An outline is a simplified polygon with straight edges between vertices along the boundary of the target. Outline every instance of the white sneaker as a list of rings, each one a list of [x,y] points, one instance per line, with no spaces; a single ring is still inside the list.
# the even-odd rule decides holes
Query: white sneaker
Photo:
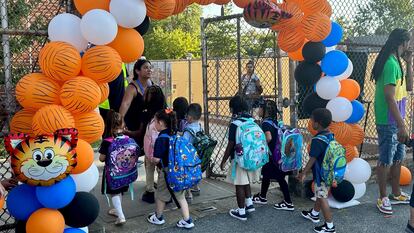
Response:
[[[184,228],[189,229],[193,228],[195,226],[191,218],[190,219],[186,221],[187,220],[181,219],[181,220],[177,222],[176,226],[180,228]]]
[[[165,221],[161,215],[161,218],[157,218],[156,213],[153,214],[148,216],[147,218],[148,222],[152,223],[150,224],[161,225],[165,223]]]

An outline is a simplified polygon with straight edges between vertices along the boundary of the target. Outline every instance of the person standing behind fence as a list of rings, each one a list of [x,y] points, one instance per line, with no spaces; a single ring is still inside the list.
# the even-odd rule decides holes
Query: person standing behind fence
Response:
[[[242,95],[245,99],[248,105],[249,110],[254,116],[252,117],[256,117],[254,109],[258,108],[259,103],[261,95],[263,91],[262,85],[261,84],[260,79],[257,74],[254,73],[254,63],[251,59],[246,65],[246,73],[242,75],[241,79],[242,89]]]
[[[375,116],[379,147],[379,157],[376,170],[379,189],[380,197],[377,201],[377,207],[381,213],[389,214],[393,213],[391,204],[406,204],[410,202],[410,197],[400,190],[399,184],[401,167],[401,163],[405,155],[405,147],[404,143],[408,140],[408,132],[404,121],[406,108],[407,94],[400,56],[406,54],[410,37],[408,31],[404,29],[394,29],[385,44],[382,48],[375,62],[372,74],[372,78],[375,82],[376,86],[375,95]],[[387,174],[390,170],[392,189],[392,193],[387,196]]]

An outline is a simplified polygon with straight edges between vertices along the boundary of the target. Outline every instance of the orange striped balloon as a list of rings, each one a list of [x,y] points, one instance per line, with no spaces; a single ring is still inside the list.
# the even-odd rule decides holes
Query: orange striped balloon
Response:
[[[234,4],[239,7],[241,8],[245,8],[249,3],[253,1],[254,0],[233,0]]]
[[[329,34],[331,30],[331,22],[329,18],[329,17],[324,14],[319,12],[314,14],[305,16],[305,17],[302,24],[303,31],[306,38],[311,41],[315,42],[319,42],[325,39]]]
[[[46,76],[56,81],[63,82],[71,78],[76,77],[80,73],[81,65],[81,57],[79,53],[75,47],[69,44],[64,42],[55,41],[47,43],[41,50],[39,56],[39,64],[42,71]]]
[[[352,132],[352,136],[349,142],[350,145],[358,146],[358,145],[362,144],[364,139],[365,135],[363,128],[358,124],[349,124],[349,128],[350,127]]]
[[[214,3],[218,5],[224,5],[230,3],[231,0],[216,0]]]
[[[357,147],[356,146],[348,145],[344,145],[345,150],[346,152],[345,156],[348,164],[350,162],[355,158],[358,158],[359,156],[359,152]]]
[[[208,5],[215,2],[215,0],[196,0],[193,2],[201,5]]]
[[[273,30],[282,30],[290,28],[294,28],[300,24],[303,18],[303,14],[299,7],[296,3],[292,2],[284,2],[286,3],[278,4],[278,5],[281,10],[286,12],[292,14],[292,17],[287,19],[282,18],[275,24],[272,27]]]
[[[322,13],[328,16],[329,17],[331,17],[333,12],[332,13],[332,8],[330,4],[327,0],[324,0],[324,3],[322,7],[321,8],[321,13]]]
[[[189,0],[176,0],[175,9],[174,7],[173,15],[176,15],[183,12],[189,4]]]
[[[74,116],[75,120],[75,125],[78,130],[79,134],[79,138],[91,143],[98,141],[101,137],[104,131],[104,122],[102,118],[98,112],[92,111],[93,112],[81,113],[83,114],[78,114]]]
[[[13,117],[10,123],[10,132],[15,133],[22,133],[27,134],[31,136],[34,136],[32,129],[32,123],[34,114],[35,116],[35,111],[32,111],[27,109],[23,109],[19,111],[13,116]]]
[[[33,134],[38,135],[51,134],[55,132],[56,130],[64,128],[74,128],[75,124],[74,119],[71,113],[62,106],[58,105],[48,105],[43,107],[36,112],[33,118],[32,125]]]
[[[98,84],[98,85],[100,89],[101,94],[101,98],[99,103],[101,103],[105,101],[108,97],[109,95],[109,91],[110,91],[108,83],[100,83],[102,84]]]
[[[307,15],[313,14],[319,12],[320,12],[326,1],[327,0],[304,0],[302,6],[302,11]]]
[[[16,98],[20,104],[22,106],[27,109],[37,110],[46,105],[53,104],[60,104],[59,94],[60,88],[59,84],[40,73],[34,73],[26,75],[21,79],[20,79],[16,86]]]
[[[108,46],[95,46],[95,47],[88,49],[85,53],[82,58],[82,71],[83,75],[92,79],[98,83],[103,83],[110,82],[117,78],[121,71],[122,67],[122,61],[120,56],[116,50]]]
[[[88,112],[94,110],[100,102],[101,98],[101,91],[97,83],[91,79],[83,76],[79,76],[70,80],[69,80],[63,84],[60,94],[61,103],[65,108],[75,114]]]
[[[286,52],[293,52],[301,48],[305,39],[303,32],[302,32],[300,27],[295,27],[297,28],[283,30],[279,32],[278,37],[278,44],[280,48],[281,49]]]
[[[145,0],[145,4],[147,9],[147,14],[150,18],[159,20],[164,19],[172,15],[174,11],[176,2],[174,1],[176,0]]]
[[[331,132],[334,133],[335,137],[336,140],[342,145],[347,145],[351,139],[352,135],[352,130],[347,123],[343,122],[332,122],[330,126],[328,127]]]

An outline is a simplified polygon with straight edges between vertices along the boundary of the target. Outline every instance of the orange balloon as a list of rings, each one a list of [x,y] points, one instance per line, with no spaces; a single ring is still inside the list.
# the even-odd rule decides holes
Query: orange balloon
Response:
[[[208,5],[215,2],[215,0],[196,0],[193,2],[201,5]]]
[[[329,18],[329,17],[324,14],[319,12],[320,13],[317,13],[305,16],[303,20],[302,26],[303,32],[306,38],[311,41],[315,42],[319,42],[323,40],[328,36],[331,31],[331,22]]]
[[[75,124],[74,119],[70,112],[63,107],[59,105],[48,105],[43,107],[36,112],[33,118],[32,128],[34,135],[38,135],[51,134],[55,132],[56,130],[66,128],[74,128]]]
[[[81,67],[81,57],[77,49],[73,46],[68,43],[57,41],[47,43],[40,51],[39,58],[39,64],[42,71],[46,76],[54,80],[59,82],[63,82],[71,78],[76,77],[80,73]]]
[[[354,159],[354,158],[358,158],[359,156],[358,148],[356,146],[348,145],[344,145],[344,146],[346,153],[345,155],[347,162],[348,163]]]
[[[98,141],[101,137],[104,131],[104,122],[102,118],[99,113],[98,113],[94,111],[86,113],[80,114],[74,116],[75,121],[75,125],[78,130],[79,134],[78,133],[79,138],[85,140],[86,142],[91,143]]]
[[[82,58],[82,71],[83,75],[90,78],[99,83],[103,83],[110,82],[117,78],[122,68],[122,61],[120,56],[116,50],[108,46],[95,46],[95,47],[88,49],[85,53]]]
[[[296,27],[296,28],[288,30],[283,30],[279,32],[278,37],[278,42],[279,48],[286,52],[293,52],[301,48],[305,39],[304,35],[300,28],[301,27]]]
[[[33,117],[35,114],[35,112],[27,109],[23,109],[19,111],[13,116],[13,117],[10,123],[10,132],[15,133],[22,133],[27,134],[33,136],[32,125]]]
[[[5,202],[5,197],[3,196],[1,197],[0,198],[0,208],[1,210],[4,206]]]
[[[176,0],[175,6],[174,10],[172,14],[175,15],[176,15],[183,12],[189,4],[190,1],[188,0]]]
[[[43,208],[36,211],[31,215],[30,216],[26,224],[26,232],[29,233],[61,233],[64,231],[65,225],[65,221],[63,216],[59,211],[54,209]]]
[[[338,96],[346,98],[351,101],[355,100],[360,94],[360,86],[358,82],[352,79],[345,79],[340,81],[341,85],[341,89],[339,94]]]
[[[286,12],[292,14],[292,17],[288,19],[280,19],[279,23],[274,24],[279,26],[274,26],[279,28],[279,30],[283,30],[285,29],[297,27],[301,22],[303,18],[303,14],[299,7],[300,6],[293,2],[285,2],[283,3],[278,5],[281,10]]]
[[[172,15],[174,11],[176,2],[174,1],[176,0],[145,0],[145,4],[147,8],[147,14],[150,18],[159,20],[164,19]]]
[[[244,8],[251,2],[253,1],[251,0],[233,0],[233,3],[240,8]]]
[[[78,139],[76,150],[77,158],[76,156],[77,162],[77,163],[76,167],[72,170],[71,174],[79,174],[87,170],[92,164],[94,160],[94,153],[93,149],[89,143],[81,139]]]
[[[288,55],[289,58],[295,61],[303,61],[304,59],[302,52],[304,45],[309,41],[305,39],[302,46],[297,50],[293,52],[289,52]]]
[[[316,13],[321,11],[322,8],[321,7],[325,5],[326,0],[304,0],[302,6],[302,11],[306,14],[308,15]]]
[[[91,111],[95,109],[100,102],[101,98],[101,91],[97,83],[88,77],[79,76],[64,83],[60,92],[60,97],[62,105],[68,110],[74,113],[82,113]]]
[[[50,104],[60,104],[59,95],[60,87],[58,83],[48,78],[40,73],[33,73],[26,75],[21,79],[20,79],[16,86],[16,98],[20,104],[25,108],[35,110],[39,109],[44,106]]]
[[[331,132],[335,135],[335,139],[342,145],[346,145],[350,143],[349,142],[352,136],[352,131],[348,124],[344,122],[332,122],[330,126],[328,127]]]
[[[99,87],[101,92],[101,96],[100,103],[104,102],[108,97],[109,95],[109,87],[108,83],[102,83],[98,85],[100,86]]]
[[[363,143],[363,142],[365,135],[363,128],[358,124],[349,124],[349,125],[351,128],[352,135],[350,141],[349,139],[349,144],[355,146],[357,146]]]
[[[122,61],[127,63],[135,61],[141,57],[144,51],[144,41],[141,35],[134,29],[129,29],[118,27],[118,33],[115,39],[108,45],[117,51],[121,57]]]
[[[400,183],[400,185],[406,186],[404,185],[410,185],[412,180],[412,175],[410,171],[407,167],[403,166],[401,166]]]
[[[214,3],[218,5],[224,5],[230,3],[231,0],[216,0]]]
[[[313,129],[312,124],[312,120],[310,119],[308,120],[308,124],[307,128],[309,132],[310,132],[312,136],[315,136],[317,133],[317,131]]]
[[[328,16],[329,17],[333,16],[332,15],[332,8],[330,4],[327,0],[322,1],[324,2],[323,7],[322,5],[321,10],[320,12]]]
[[[79,13],[83,15],[90,10],[95,9],[100,9],[105,10],[109,12],[109,10],[110,0],[74,0],[74,2],[75,6]]]

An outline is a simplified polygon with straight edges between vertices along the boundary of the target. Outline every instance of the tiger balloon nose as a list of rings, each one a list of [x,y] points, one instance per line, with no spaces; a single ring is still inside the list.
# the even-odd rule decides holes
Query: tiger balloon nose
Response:
[[[52,160],[50,159],[45,159],[47,160],[42,160],[37,162],[37,165],[41,167],[45,167],[49,166],[52,162]]]

